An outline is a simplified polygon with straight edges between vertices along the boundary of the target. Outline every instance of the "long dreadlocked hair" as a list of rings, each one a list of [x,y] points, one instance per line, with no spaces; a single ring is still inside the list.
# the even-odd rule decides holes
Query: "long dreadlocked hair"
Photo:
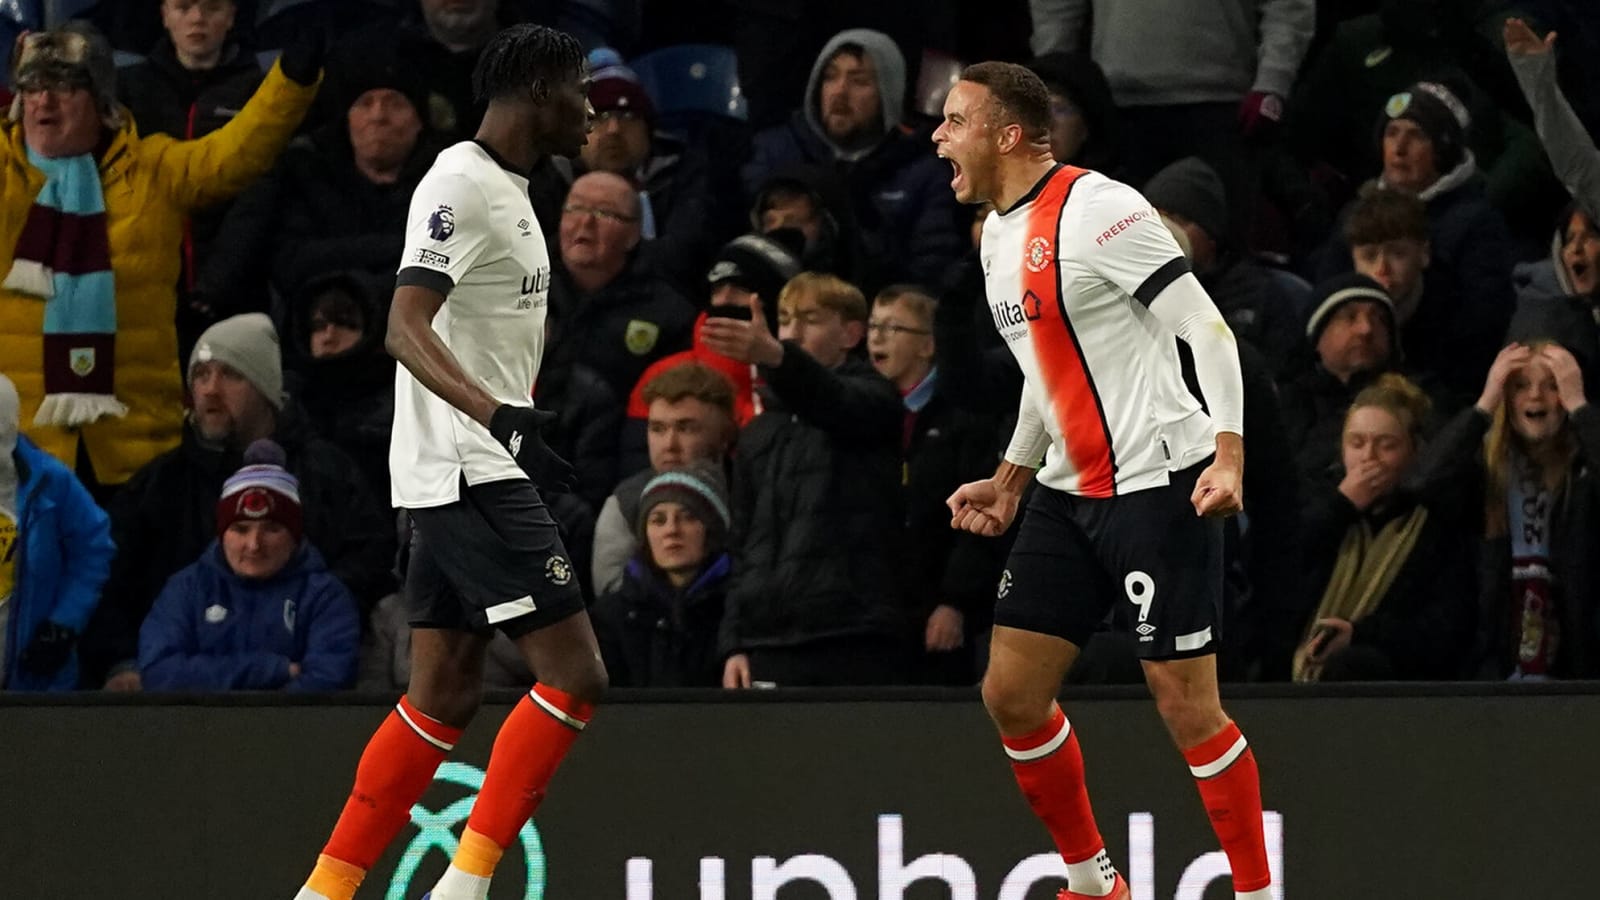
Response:
[[[472,82],[475,101],[481,105],[495,98],[534,88],[536,95],[558,81],[581,72],[584,61],[581,45],[574,37],[562,31],[538,25],[518,24],[499,31],[482,51],[473,74]]]

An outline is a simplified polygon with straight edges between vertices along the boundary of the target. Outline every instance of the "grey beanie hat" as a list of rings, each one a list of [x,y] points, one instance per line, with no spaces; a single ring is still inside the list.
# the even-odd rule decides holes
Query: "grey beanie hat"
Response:
[[[254,312],[237,315],[214,324],[201,335],[190,356],[186,380],[192,387],[192,371],[197,363],[214,361],[222,363],[237,371],[259,391],[275,409],[281,410],[285,402],[279,337],[271,320],[265,313]]]
[[[708,552],[715,554],[726,548],[731,521],[726,479],[720,467],[710,462],[697,462],[682,468],[665,471],[652,477],[642,490],[636,529],[642,545],[645,543],[646,526],[651,510],[661,502],[677,502],[691,510],[706,526]]]

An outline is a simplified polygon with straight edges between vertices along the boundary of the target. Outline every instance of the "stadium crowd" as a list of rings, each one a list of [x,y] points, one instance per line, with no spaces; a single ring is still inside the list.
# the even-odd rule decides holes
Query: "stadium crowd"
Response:
[[[529,192],[553,259],[549,342],[534,401],[558,414],[545,439],[578,470],[573,491],[547,497],[586,593],[613,685],[640,686],[975,684],[1009,541],[951,531],[945,499],[960,483],[990,475],[1009,438],[1021,376],[992,325],[977,247],[985,210],[958,206],[929,137],[961,63],[995,58],[1026,62],[1050,88],[1054,157],[1139,187],[1169,226],[1238,339],[1246,386],[1246,514],[1229,521],[1224,676],[1235,681],[1600,678],[1600,414],[1586,402],[1600,374],[1600,21],[1586,0],[887,0],[883,2],[543,0],[108,0],[18,39],[11,53],[9,115],[0,161],[0,686],[9,690],[396,690],[409,676],[403,581],[410,524],[389,505],[388,450],[395,365],[383,342],[411,192],[441,147],[472,137],[482,111],[469,90],[476,53],[500,25],[534,20],[571,30],[590,52],[595,127],[579,158],[540,160]],[[1093,639],[1069,679],[1080,684],[1142,681],[1129,639],[1109,630]],[[504,637],[490,651],[489,683],[523,688],[533,677]]]

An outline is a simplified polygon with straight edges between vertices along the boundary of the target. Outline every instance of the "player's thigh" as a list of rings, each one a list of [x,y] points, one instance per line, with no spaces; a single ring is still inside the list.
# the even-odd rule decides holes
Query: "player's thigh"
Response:
[[[1034,492],[997,588],[994,622],[996,626],[1050,636],[1081,648],[1100,627],[1117,596],[1088,533],[1075,518],[1082,501],[1041,485]]]
[[[991,633],[989,662],[982,684],[983,700],[992,718],[1004,734],[1015,737],[1029,733],[1047,722],[1051,705],[1059,694],[1065,675],[1079,654],[1079,647],[1060,637],[996,624]]]
[[[527,664],[541,682],[590,703],[596,702],[607,686],[607,677],[591,621],[586,612],[579,610],[560,620],[523,633],[513,639]]]
[[[420,590],[412,622],[486,633],[497,627],[515,640],[528,633],[557,623],[585,609],[576,574],[562,543],[557,524],[530,482],[518,479],[463,487],[461,500],[444,506],[411,511],[415,522],[413,566],[417,565],[417,550],[422,550],[424,568],[415,578]]]
[[[1199,466],[1175,474],[1169,485],[1104,500],[1091,530],[1098,554],[1119,595],[1113,611],[1113,627],[1132,634],[1140,660],[1179,659],[1214,654],[1220,640],[1223,594],[1223,521],[1196,516],[1189,500]]]

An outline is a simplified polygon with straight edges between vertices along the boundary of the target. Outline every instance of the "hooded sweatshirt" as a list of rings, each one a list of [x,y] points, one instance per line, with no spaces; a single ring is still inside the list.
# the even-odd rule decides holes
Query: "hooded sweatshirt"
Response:
[[[859,45],[872,62],[876,73],[882,110],[882,136],[887,135],[901,124],[904,104],[906,67],[903,56],[891,38],[881,32],[857,28],[841,32],[828,41],[815,60],[807,84],[804,116],[812,130],[830,146],[839,160],[854,161],[866,156],[875,148],[875,144],[850,152],[836,143],[828,136],[820,117],[821,88],[825,69],[837,52],[846,45]]]
[[[884,280],[935,283],[969,245],[965,225],[971,221],[949,191],[949,165],[937,157],[926,129],[913,133],[901,119],[906,87],[904,58],[889,36],[867,29],[850,29],[832,37],[815,59],[804,103],[785,123],[759,131],[752,139],[750,160],[740,170],[746,197],[752,199],[772,175],[797,163],[830,166],[848,187],[865,252],[884,262]],[[820,90],[827,64],[843,46],[856,45],[873,61],[881,101],[882,137],[862,148],[846,150],[826,135],[820,113]]]

